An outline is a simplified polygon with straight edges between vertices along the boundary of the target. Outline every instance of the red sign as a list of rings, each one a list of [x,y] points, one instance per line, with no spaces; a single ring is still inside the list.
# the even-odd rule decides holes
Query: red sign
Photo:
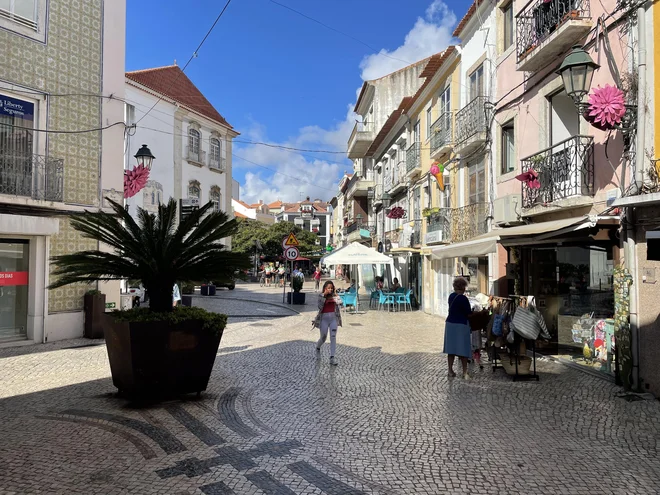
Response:
[[[27,270],[22,272],[0,272],[0,286],[21,286],[28,285],[28,274]]]

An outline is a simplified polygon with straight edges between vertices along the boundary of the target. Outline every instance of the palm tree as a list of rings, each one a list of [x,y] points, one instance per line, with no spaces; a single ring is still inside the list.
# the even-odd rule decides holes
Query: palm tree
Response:
[[[177,204],[173,198],[168,203],[159,206],[157,215],[138,207],[138,223],[122,205],[110,200],[114,214],[99,211],[93,212],[87,211],[71,218],[71,225],[86,237],[103,243],[113,248],[114,252],[91,250],[53,257],[56,268],[53,273],[58,278],[49,288],[55,288],[74,283],[129,279],[140,280],[150,295],[150,309],[155,312],[172,312],[172,293],[175,282],[193,282],[213,280],[224,281],[234,276],[236,270],[249,268],[251,264],[248,255],[228,251],[220,241],[233,235],[237,228],[236,219],[230,220],[224,212],[211,212],[212,206],[211,202],[193,212],[176,226]]]

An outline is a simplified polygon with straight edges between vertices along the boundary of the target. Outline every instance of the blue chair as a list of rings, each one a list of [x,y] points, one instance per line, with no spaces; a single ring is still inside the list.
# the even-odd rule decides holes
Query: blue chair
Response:
[[[357,293],[355,292],[347,292],[343,294],[340,296],[345,307],[352,306],[357,310]]]
[[[379,292],[379,299],[378,303],[379,305],[379,309],[382,309],[383,305],[387,305],[388,307],[388,312],[391,308],[395,303],[394,295],[390,294],[385,294],[384,292],[380,291]]]
[[[397,292],[397,296],[396,300],[398,308],[402,303],[404,306],[404,310],[407,311],[408,306],[412,312],[411,297],[412,293],[412,289],[409,289],[407,292],[403,293],[398,293],[398,290]]]
[[[405,293],[405,289],[402,287],[398,287],[400,288],[397,288],[394,292],[398,294],[403,293]]]
[[[377,307],[380,297],[380,290],[373,288],[375,289],[369,289],[370,293],[370,305],[369,303],[370,310],[375,304]]]

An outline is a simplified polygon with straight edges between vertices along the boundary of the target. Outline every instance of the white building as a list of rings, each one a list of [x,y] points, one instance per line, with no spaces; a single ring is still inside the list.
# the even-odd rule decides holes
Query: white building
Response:
[[[83,296],[88,289],[98,287],[106,296],[106,303],[119,305],[119,283],[75,284],[52,290],[46,289],[54,280],[50,274],[49,257],[100,248],[98,242],[85,238],[70,225],[69,216],[86,210],[97,210],[103,206],[102,198],[109,196],[121,201],[123,184],[123,119],[125,32],[126,0],[85,2],[85,7],[71,0],[32,0],[0,3],[0,148],[0,343],[19,341],[39,343],[83,336]],[[92,131],[116,123],[104,130]]]
[[[332,216],[332,209],[330,204],[319,199],[311,200],[308,196],[305,201],[293,203],[283,203],[280,201],[275,202],[268,205],[271,211],[275,213],[276,222],[292,222],[303,230],[318,234],[318,244],[323,250],[330,243],[330,239]]]
[[[135,196],[126,200],[131,214],[135,215],[139,206],[155,212],[159,204],[173,198],[177,200],[198,199],[201,205],[213,200],[216,209],[228,212],[231,217],[233,188],[232,169],[232,140],[238,134],[181,70],[177,65],[126,73],[126,125],[137,123],[136,128],[128,133],[124,167],[131,168],[136,164],[133,157],[142,144],[147,144],[155,158],[147,186]]]
[[[270,212],[269,207],[260,200],[258,203],[250,205],[242,201],[232,198],[232,208],[234,215],[238,218],[242,218],[254,220],[267,224],[271,224],[275,223],[275,218],[274,214]]]

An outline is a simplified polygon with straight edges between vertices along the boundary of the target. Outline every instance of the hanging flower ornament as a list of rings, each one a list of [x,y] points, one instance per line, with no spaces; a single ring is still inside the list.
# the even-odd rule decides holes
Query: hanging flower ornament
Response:
[[[126,199],[134,196],[145,187],[149,177],[149,170],[142,165],[138,165],[132,170],[125,171],[124,178],[124,195]]]
[[[395,207],[391,209],[387,215],[388,218],[395,219],[400,219],[404,217],[405,215],[405,210],[401,207]]]
[[[600,86],[593,90],[589,97],[587,109],[584,115],[586,120],[595,127],[601,130],[611,130],[621,123],[626,112],[625,99],[624,91],[614,86],[608,84],[601,88]]]

